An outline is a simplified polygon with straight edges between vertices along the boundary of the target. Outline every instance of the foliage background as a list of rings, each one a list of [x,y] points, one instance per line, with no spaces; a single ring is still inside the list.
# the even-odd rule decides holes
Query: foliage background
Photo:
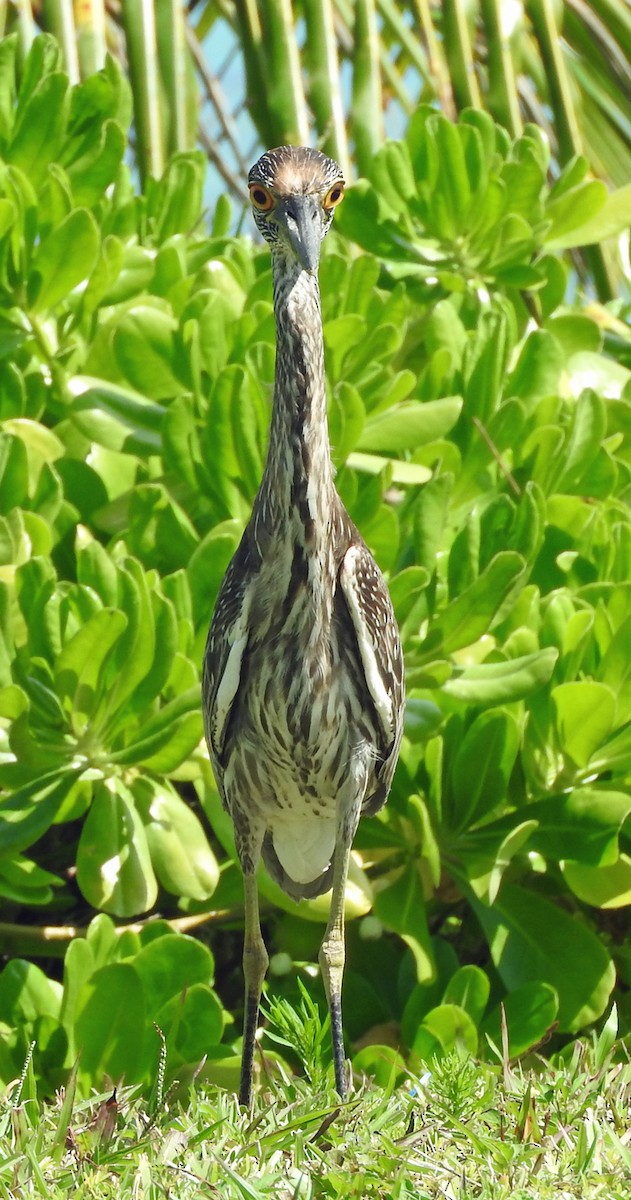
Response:
[[[539,126],[499,128],[481,103],[453,124],[429,105],[417,109],[402,141],[361,145],[389,44],[384,33],[375,71],[370,7],[358,4],[350,130],[363,178],[350,190],[321,266],[332,438],[342,497],[388,575],[407,655],[410,696],[402,760],[388,809],[361,829],[347,903],[352,918],[344,1016],[356,1068],[388,1073],[460,1046],[484,1055],[500,1044],[502,1003],[513,1057],[549,1038],[554,1049],[603,1015],[616,991],[624,1034],[628,1032],[631,722],[628,657],[630,605],[628,299],[599,304],[627,264],[628,183],[609,193],[558,131],[551,150]],[[229,203],[220,200],[208,229],[203,218],[204,162],[201,153],[181,146],[163,167],[145,137],[137,82],[132,92],[113,59],[72,89],[55,39],[28,41],[23,27],[0,44],[0,318],[2,717],[0,884],[8,918],[0,928],[8,961],[0,976],[0,1074],[6,1084],[18,1075],[33,1040],[33,1067],[45,1092],[63,1081],[80,1048],[79,1087],[85,1092],[108,1076],[148,1083],[165,1036],[169,1072],[185,1079],[208,1053],[207,1077],[232,1085],[239,1043],[230,1017],[240,989],[240,883],[227,820],[218,803],[201,738],[199,664],[213,599],[247,517],[262,467],[273,373],[273,322],[268,254],[231,234]],[[298,999],[300,982],[321,999],[312,969],[326,908],[321,900],[297,909],[262,875],[272,962],[270,997]],[[132,82],[135,5],[123,6]],[[131,117],[142,191],[125,158]],[[286,122],[271,141],[293,136]],[[189,935],[203,921],[204,941]]]

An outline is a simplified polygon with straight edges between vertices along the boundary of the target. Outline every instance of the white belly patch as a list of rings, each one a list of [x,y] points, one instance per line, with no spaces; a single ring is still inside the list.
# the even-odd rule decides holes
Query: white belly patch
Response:
[[[270,822],[274,848],[281,864],[288,876],[298,884],[307,884],[320,876],[327,868],[332,858],[335,844],[336,826],[336,817],[303,813],[299,815],[286,814]]]

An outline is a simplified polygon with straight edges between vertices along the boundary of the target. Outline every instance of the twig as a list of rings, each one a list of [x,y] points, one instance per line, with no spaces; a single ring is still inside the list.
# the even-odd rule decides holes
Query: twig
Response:
[[[474,416],[473,421],[489,450],[496,461],[501,471],[516,496],[521,497],[521,489],[510,470],[504,461],[500,452],[493,442],[485,427],[479,419]]]

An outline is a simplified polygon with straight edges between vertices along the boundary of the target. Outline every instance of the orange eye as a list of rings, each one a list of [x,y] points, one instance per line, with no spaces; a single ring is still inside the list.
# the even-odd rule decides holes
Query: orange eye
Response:
[[[258,183],[252,183],[249,188],[250,198],[255,208],[262,212],[269,212],[274,206],[274,200],[270,192],[262,185]]]
[[[338,182],[330,188],[323,201],[324,210],[330,211],[340,204],[344,197],[344,185],[342,182]]]

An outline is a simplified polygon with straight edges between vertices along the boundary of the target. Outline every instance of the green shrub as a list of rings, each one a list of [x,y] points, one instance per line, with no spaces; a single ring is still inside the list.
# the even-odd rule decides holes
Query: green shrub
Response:
[[[401,761],[389,806],[360,829],[348,893],[349,916],[374,915],[351,926],[345,1021],[351,1040],[382,1040],[384,1023],[396,1021],[401,1049],[423,1060],[462,1044],[477,1053],[500,1041],[503,1004],[512,1054],[520,1055],[555,1031],[566,1038],[599,1018],[631,966],[621,940],[608,935],[600,911],[627,907],[631,890],[631,674],[630,374],[628,330],[613,313],[565,303],[567,269],[557,249],[616,231],[622,207],[574,161],[549,188],[545,143],[534,129],[514,143],[484,115],[466,114],[458,126],[422,109],[403,142],[387,144],[374,160],[370,179],[351,188],[321,267],[331,435],[343,499],[389,577],[407,657],[409,700]],[[223,573],[248,517],[264,459],[273,371],[274,330],[268,253],[227,234],[229,213],[220,203],[209,236],[202,220],[203,161],[197,153],[175,155],[161,180],[137,195],[124,160],[129,114],[127,87],[114,64],[70,90],[52,40],[36,40],[16,86],[15,43],[0,44],[0,741],[0,892],[13,919],[11,949],[21,952],[14,925],[57,924],[78,912],[85,926],[98,908],[116,918],[230,906],[240,895],[230,824],[216,793],[202,739],[198,675],[207,625]],[[82,1045],[81,1088],[100,1087],[104,1074],[148,1082],[160,1051],[154,1020],[166,1036],[169,1070],[193,1069],[203,1051],[230,1055],[209,952],[158,923],[130,935],[101,915],[66,953],[63,985],[17,956],[0,974],[1,1077],[13,1079],[32,1039],[44,1088],[56,1087]],[[260,890],[279,910],[269,940],[298,966],[271,976],[271,996],[296,998],[299,981],[318,991],[300,964],[313,959],[327,898],[296,907],[263,875]],[[142,963],[174,953],[182,966],[167,995]],[[113,1037],[96,1053],[93,1031],[111,1009]],[[393,1052],[362,1049],[357,1067],[395,1062]],[[344,233],[365,248],[352,256]]]

